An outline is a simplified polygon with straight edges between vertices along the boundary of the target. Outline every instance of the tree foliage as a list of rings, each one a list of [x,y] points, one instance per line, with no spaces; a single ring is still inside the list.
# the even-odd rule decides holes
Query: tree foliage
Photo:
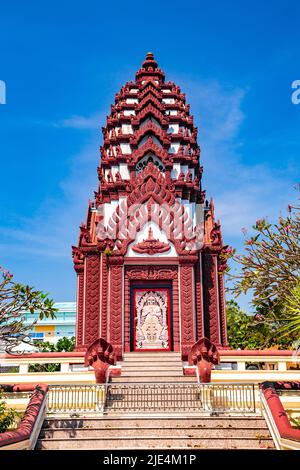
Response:
[[[279,349],[287,349],[293,347],[293,342],[296,338],[292,336],[288,337],[280,337],[277,329],[281,327],[276,323],[273,324],[258,322],[253,315],[249,315],[241,309],[235,300],[230,300],[226,304],[228,341],[231,348],[236,349],[266,349],[270,348]]]
[[[7,353],[16,353],[15,348],[19,346],[23,343],[33,344],[29,334],[32,329],[34,322],[30,325],[26,325],[24,312],[28,311],[32,313],[39,312],[40,319],[47,317],[55,318],[55,314],[54,301],[48,298],[48,295],[29,286],[13,282],[13,275],[6,270],[0,267],[0,273],[2,274],[0,282],[0,345]]]
[[[56,343],[51,343],[46,341],[44,342],[35,342],[35,344],[38,348],[40,352],[70,352],[74,351],[75,345],[75,338],[74,336],[70,338],[68,337],[63,337],[59,339]]]
[[[257,318],[261,321],[270,323],[279,322],[284,327],[282,330],[278,329],[278,334],[290,332],[300,331],[299,285],[300,281],[300,205],[289,205],[286,217],[280,216],[278,222],[274,224],[269,223],[267,219],[258,219],[253,227],[254,232],[253,236],[248,236],[247,230],[243,229],[245,236],[245,254],[239,255],[234,252],[230,255],[234,262],[234,269],[229,272],[228,277],[232,281],[232,285],[229,289],[236,297],[249,291],[253,293],[252,303],[258,314]]]
[[[38,348],[40,352],[72,352],[75,347],[75,337],[67,338],[69,337],[63,337],[58,340],[56,344],[48,342],[41,342],[35,343]],[[60,370],[60,363],[46,364],[41,364],[37,363],[29,365],[29,372],[55,372]]]
[[[0,433],[2,433],[8,430],[15,422],[19,415],[19,414],[15,409],[8,407],[4,399],[3,394],[3,392],[0,388]]]

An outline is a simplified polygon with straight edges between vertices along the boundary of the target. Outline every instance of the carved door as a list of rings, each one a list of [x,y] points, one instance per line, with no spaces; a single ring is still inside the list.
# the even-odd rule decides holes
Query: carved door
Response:
[[[170,351],[170,292],[169,288],[135,288],[133,291],[133,317],[134,339],[134,351],[157,351],[159,350]]]

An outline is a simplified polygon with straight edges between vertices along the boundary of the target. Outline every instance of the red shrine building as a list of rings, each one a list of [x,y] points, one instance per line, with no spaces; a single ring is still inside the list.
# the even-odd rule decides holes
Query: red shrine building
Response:
[[[223,273],[226,266],[226,249],[223,245],[219,221],[215,221],[213,202],[208,203],[201,185],[202,169],[196,128],[183,92],[173,82],[165,80],[165,74],[159,67],[152,53],[148,53],[134,80],[126,83],[116,95],[103,132],[103,143],[98,170],[99,184],[93,201],[88,204],[86,223],[80,226],[78,246],[73,247],[74,268],[77,274],[77,307],[76,350],[85,350],[95,340],[102,338],[111,343],[120,360],[124,352],[165,351],[181,352],[184,360],[194,343],[202,337],[207,337],[218,347],[227,347],[224,284]]]

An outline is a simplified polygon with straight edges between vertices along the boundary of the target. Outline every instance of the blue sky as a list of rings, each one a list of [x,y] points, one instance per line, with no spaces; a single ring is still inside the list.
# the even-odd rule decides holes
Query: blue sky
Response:
[[[152,51],[168,78],[174,80],[186,94],[199,129],[202,162],[204,166],[203,184],[209,197],[214,196],[217,215],[221,218],[225,242],[241,249],[243,236],[240,228],[250,226],[258,217],[267,216],[272,221],[297,195],[292,186],[299,182],[300,128],[300,106],[291,103],[291,83],[300,78],[299,29],[300,7],[296,1],[189,1],[114,2],[53,0],[49,2],[12,0],[1,4],[0,55],[0,79],[5,81],[7,89],[7,103],[0,106],[1,199],[0,204],[0,263],[12,271],[17,281],[29,283],[48,292],[58,301],[75,300],[75,274],[72,267],[71,245],[76,244],[80,222],[85,219],[87,203],[97,186],[98,148],[101,142],[100,130],[116,93],[125,82],[132,79],[148,51]]]

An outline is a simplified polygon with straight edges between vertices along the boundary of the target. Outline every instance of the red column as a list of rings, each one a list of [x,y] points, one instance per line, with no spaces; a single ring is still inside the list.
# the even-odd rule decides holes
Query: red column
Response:
[[[108,341],[108,289],[109,285],[108,278],[108,261],[106,256],[102,252],[101,257],[101,281],[100,285],[101,293],[101,337]]]
[[[83,336],[84,314],[84,270],[83,266],[77,270],[77,305],[76,328],[76,345],[75,350],[79,351],[83,349]]]
[[[176,276],[173,278],[172,287],[172,292],[173,324],[173,343],[174,351],[179,352],[180,352],[180,326],[179,305],[179,297],[178,276],[176,272]]]
[[[116,353],[118,358],[122,358],[123,353],[122,340],[122,333],[123,311],[122,305],[123,303],[123,257],[115,256],[111,256],[109,262],[110,260],[110,307],[109,330],[109,341],[112,345]]]
[[[125,353],[130,351],[130,325],[131,321],[130,316],[130,281],[128,277],[128,274],[126,274],[125,277],[124,301],[124,349]]]
[[[217,254],[208,251],[203,253],[203,292],[205,325],[205,335],[213,342],[217,345],[221,345],[219,313],[219,290],[218,283],[217,260]]]
[[[87,346],[92,342],[99,338],[100,304],[100,258],[98,252],[92,252],[87,254],[86,259],[86,274],[85,297],[85,312],[84,335],[84,345]]]
[[[220,314],[221,336],[221,343],[224,347],[228,346],[227,335],[226,311],[225,290],[224,279],[224,275],[219,273],[218,277],[219,287],[219,304]]]
[[[183,260],[179,266],[180,286],[180,305],[181,327],[181,345],[182,355],[185,359],[189,353],[191,348],[195,341],[195,312],[194,289],[194,268],[193,263]]]
[[[203,313],[202,287],[201,263],[201,257],[197,262],[195,266],[195,286],[196,292],[195,290],[196,296],[196,323],[197,321],[196,336],[197,336],[196,340],[198,340],[204,336]]]

